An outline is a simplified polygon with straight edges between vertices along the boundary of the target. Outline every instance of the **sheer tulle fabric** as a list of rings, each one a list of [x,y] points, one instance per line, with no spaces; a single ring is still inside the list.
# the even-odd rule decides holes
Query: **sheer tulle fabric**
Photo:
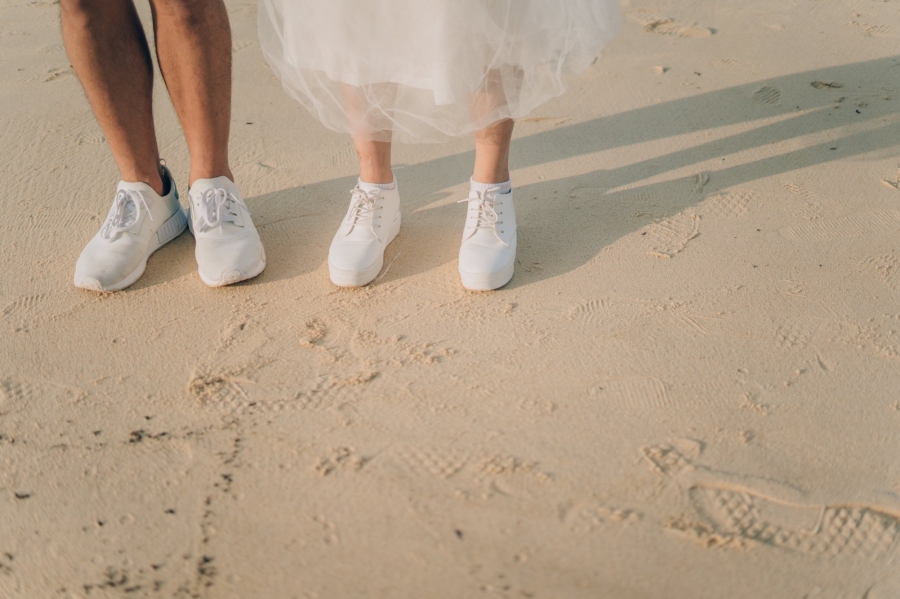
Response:
[[[567,78],[588,68],[621,24],[617,0],[259,0],[259,35],[265,58],[283,82],[284,89],[330,129],[377,141],[432,142],[468,133],[505,118],[522,118],[541,104],[565,91]]]

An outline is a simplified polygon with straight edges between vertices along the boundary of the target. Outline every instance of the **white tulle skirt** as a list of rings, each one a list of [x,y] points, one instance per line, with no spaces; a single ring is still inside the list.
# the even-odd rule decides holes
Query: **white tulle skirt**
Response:
[[[475,131],[502,119],[523,117],[540,105],[565,91],[568,78],[585,70],[617,32],[620,24],[618,0],[259,0],[259,32],[264,57],[282,81],[286,91],[330,129],[377,141],[433,142]]]

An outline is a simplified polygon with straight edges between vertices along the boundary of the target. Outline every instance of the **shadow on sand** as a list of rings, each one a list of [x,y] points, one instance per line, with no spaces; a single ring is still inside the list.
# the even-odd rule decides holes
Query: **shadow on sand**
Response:
[[[516,187],[521,264],[541,263],[541,269],[518,269],[510,287],[522,286],[572,271],[595,257],[605,246],[659,219],[660,214],[675,214],[695,204],[710,193],[791,171],[873,152],[898,154],[900,135],[900,56],[792,74],[653,105],[515,139],[512,150],[513,168],[530,167],[692,133],[701,143],[614,169],[598,168],[586,174]],[[248,201],[270,258],[267,270],[251,284],[292,278],[319,268],[326,259],[331,236],[345,209],[344,199],[356,178],[344,177],[255,197]],[[416,255],[407,257],[383,279],[394,280],[416,275],[456,259],[465,208],[444,201],[447,188],[466,182],[470,175],[474,152],[464,153],[396,169],[403,196],[404,230],[388,251],[393,255],[413,247]],[[769,155],[771,145],[827,132],[827,141],[731,166],[729,156],[757,149]],[[710,161],[721,156],[721,168],[705,168],[710,180],[701,194],[696,192],[696,175],[634,186],[635,182]],[[706,131],[758,121],[764,124],[742,132],[706,142]],[[569,248],[554,262],[539,259],[560,243]]]

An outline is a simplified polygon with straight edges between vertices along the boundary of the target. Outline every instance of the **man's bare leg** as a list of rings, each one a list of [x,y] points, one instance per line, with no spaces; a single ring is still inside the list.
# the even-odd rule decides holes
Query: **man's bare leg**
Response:
[[[195,255],[201,280],[211,287],[228,285],[257,276],[265,268],[266,258],[260,238],[234,179],[228,160],[228,147],[231,115],[232,55],[231,33],[227,11],[222,0],[150,0],[159,65],[187,141],[191,160],[189,180],[191,230],[195,239]],[[226,210],[216,209],[211,222],[207,210],[212,201]]]
[[[158,60],[170,95],[183,129],[190,152],[191,162],[189,182],[223,176],[234,179],[228,163],[228,146],[231,114],[232,52],[231,32],[227,12],[222,0],[151,0]]]
[[[158,194],[163,194],[163,182],[159,165],[159,152],[153,123],[152,102],[153,68],[146,38],[132,0],[61,0],[61,17],[64,42],[71,62],[80,80],[102,130],[109,144],[123,181],[148,183]]]

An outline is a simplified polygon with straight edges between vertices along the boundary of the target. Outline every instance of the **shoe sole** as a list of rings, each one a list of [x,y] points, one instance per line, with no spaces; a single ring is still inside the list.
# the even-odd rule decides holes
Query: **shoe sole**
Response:
[[[465,288],[472,291],[488,291],[497,289],[504,286],[512,279],[514,272],[515,258],[508,265],[499,270],[489,273],[470,273],[460,270],[459,272],[462,283]]]
[[[187,229],[187,220],[183,211],[179,209],[164,223],[160,227],[152,238],[147,255],[134,271],[114,285],[104,287],[94,279],[89,279],[90,283],[86,281],[75,281],[75,286],[84,289],[93,291],[110,292],[122,290],[134,284],[144,273],[148,259],[152,254],[164,245],[176,238]]]
[[[264,256],[253,269],[247,273],[241,273],[238,271],[232,271],[219,280],[214,280],[207,277],[198,269],[198,273],[201,280],[208,286],[213,288],[226,286],[230,285],[254,278],[263,272],[266,266],[266,261]]]
[[[336,285],[342,287],[361,287],[373,282],[383,267],[384,257],[384,251],[382,251],[375,263],[363,270],[359,271],[353,271],[340,269],[334,266],[329,261],[329,272],[331,281]],[[384,247],[386,249],[399,233],[400,227],[400,220],[398,217],[396,225],[389,235],[388,240]]]

